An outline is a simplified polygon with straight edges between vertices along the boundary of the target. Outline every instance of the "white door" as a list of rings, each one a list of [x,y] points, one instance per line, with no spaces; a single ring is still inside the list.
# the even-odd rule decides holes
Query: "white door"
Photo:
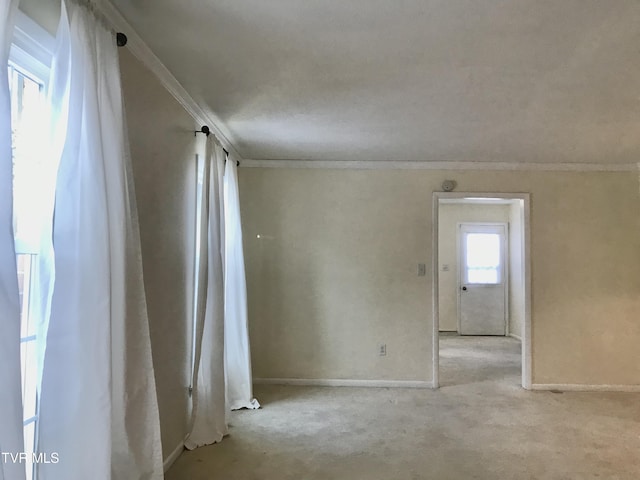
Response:
[[[459,229],[459,300],[459,334],[464,335],[506,335],[506,312],[507,284],[505,262],[507,257],[506,252],[506,224],[460,224]]]

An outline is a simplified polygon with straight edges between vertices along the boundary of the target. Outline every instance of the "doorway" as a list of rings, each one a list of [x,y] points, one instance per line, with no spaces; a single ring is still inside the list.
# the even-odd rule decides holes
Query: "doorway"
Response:
[[[529,194],[435,192],[433,196],[433,386],[440,387],[440,337],[443,339],[444,369],[451,365],[452,352],[472,356],[505,351],[513,368],[521,367],[518,375],[512,375],[512,381],[527,389],[531,389],[531,358],[529,226]],[[462,347],[470,344],[477,352]],[[478,371],[478,363],[471,365]],[[470,375],[458,375],[460,379]]]

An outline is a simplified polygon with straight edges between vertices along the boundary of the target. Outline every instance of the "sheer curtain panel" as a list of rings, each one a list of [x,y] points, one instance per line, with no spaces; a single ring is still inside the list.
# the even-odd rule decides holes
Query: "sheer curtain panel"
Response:
[[[137,216],[125,130],[119,69],[115,36],[95,15],[90,2],[65,0],[63,4],[50,86],[60,111],[65,115],[53,141],[63,146],[58,169],[55,205],[55,222],[53,230],[56,276],[46,341],[40,399],[39,452],[58,454],[58,464],[39,464],[37,473],[40,480],[94,480],[163,479],[159,421],[142,274]]]
[[[0,452],[17,454],[25,449],[23,442],[20,349],[20,318],[19,295],[13,227],[13,175],[11,117],[11,105],[7,72],[8,59],[17,5],[17,0],[0,0],[0,60],[4,70],[0,76]],[[6,461],[0,458],[0,480],[20,480],[25,478],[25,463]]]
[[[206,262],[202,261],[200,266],[206,265],[206,275],[200,275],[207,280],[200,292],[206,292],[205,302],[197,301],[198,305],[205,305],[202,314],[197,316],[194,365],[192,427],[184,446],[190,449],[218,442],[227,434],[225,392],[224,361],[224,290],[223,286],[221,209],[222,201],[221,181],[222,175],[220,167],[224,160],[224,153],[222,147],[207,139],[207,151],[205,163],[205,203],[206,219],[203,230],[205,238],[201,239],[202,251],[201,256],[206,256]]]
[[[225,363],[227,400],[229,408],[233,410],[244,408],[255,409],[260,407],[258,401],[253,397],[251,361],[248,328],[246,278],[243,248],[238,185],[237,167],[235,159],[230,158],[227,162],[224,177],[224,214],[225,218],[224,283],[225,288],[224,293],[225,323],[224,327],[225,343]]]

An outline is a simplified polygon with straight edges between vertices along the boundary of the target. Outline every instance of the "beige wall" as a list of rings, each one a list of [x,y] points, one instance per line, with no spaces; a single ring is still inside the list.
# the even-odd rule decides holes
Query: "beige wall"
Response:
[[[243,223],[246,254],[254,377],[273,377],[411,380],[430,379],[429,360],[431,354],[429,322],[424,319],[430,309],[431,295],[428,277],[417,277],[417,262],[428,263],[429,249],[424,240],[430,233],[430,212],[426,207],[431,191],[422,188],[419,179],[408,178],[405,172],[380,172],[240,169]],[[380,342],[387,344],[387,356],[378,357],[377,346]],[[408,188],[395,189],[402,184]]]
[[[441,203],[438,214],[439,252],[439,331],[458,331],[458,325],[458,246],[457,242],[458,224],[464,222],[480,222],[509,223],[509,205],[459,204],[449,204]],[[443,269],[443,265],[448,265],[448,272]]]
[[[188,392],[190,373],[195,201],[195,154],[202,148],[201,138],[195,138],[193,132],[196,128],[194,121],[161,85],[158,80],[124,49],[120,49],[122,78],[140,222],[144,274],[161,423],[163,447],[165,459],[186,436],[190,407]]]
[[[533,383],[640,384],[640,364],[637,360],[637,346],[640,342],[640,199],[637,172],[482,172],[289,169],[240,168],[240,185],[249,290],[250,329],[255,377],[273,377],[426,380],[431,379],[431,277],[416,277],[416,263],[425,262],[431,273],[431,228],[432,194],[446,177],[457,179],[459,192],[531,192],[532,325]],[[376,344],[387,343],[388,356],[377,357]]]

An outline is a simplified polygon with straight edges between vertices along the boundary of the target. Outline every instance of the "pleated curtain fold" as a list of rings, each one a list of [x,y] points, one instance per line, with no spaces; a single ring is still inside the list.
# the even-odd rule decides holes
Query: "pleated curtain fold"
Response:
[[[238,189],[237,167],[235,161],[226,159],[226,153],[216,141],[208,141],[204,175],[204,193],[200,210],[204,213],[199,220],[207,227],[202,229],[199,244],[203,246],[200,253],[200,264],[196,266],[200,286],[196,295],[200,298],[196,303],[196,318],[193,393],[193,407],[190,432],[184,445],[189,449],[218,442],[227,434],[226,416],[229,411],[244,408],[254,409],[260,407],[252,392],[252,380],[247,315],[247,301]]]
[[[52,143],[62,145],[57,176],[53,236],[55,251],[55,283],[52,296],[50,318],[46,329],[38,431],[38,451],[58,454],[59,462],[37,465],[37,478],[41,480],[160,479],[163,473],[159,418],[144,289],[137,214],[124,117],[118,57],[115,36],[85,3],[67,0],[63,2],[50,83],[50,101],[58,115]]]
[[[197,293],[195,335],[194,372],[192,397],[193,405],[190,431],[185,442],[188,449],[219,442],[227,433],[225,391],[224,360],[225,345],[224,340],[224,300],[223,251],[222,192],[222,172],[224,168],[224,152],[221,146],[211,141],[207,141],[207,151],[205,155],[203,190],[201,210],[203,213],[200,220],[204,227],[201,231],[200,246],[201,244],[200,265],[196,266],[200,280],[200,287]]]
[[[251,359],[248,326],[247,292],[241,220],[237,165],[236,160],[230,157],[226,165],[224,177],[224,206],[225,228],[224,269],[225,363],[227,400],[228,406],[232,411],[243,408],[256,409],[261,406],[253,396]]]
[[[42,140],[48,142],[47,171],[51,180],[39,198],[43,203],[33,305],[37,326],[39,412],[37,434],[38,451],[49,455],[55,452],[58,462],[37,464],[34,477],[40,480],[97,480],[162,479],[163,471],[159,416],[143,276],[139,226],[120,80],[119,62],[114,34],[87,1],[63,0],[48,88],[49,121]],[[213,139],[207,142],[203,207],[202,251],[198,269],[200,281],[196,312],[194,351],[193,406],[190,432],[185,442],[187,449],[218,442],[228,433],[226,415],[232,409],[260,407],[253,395],[248,327],[247,296],[236,164]],[[12,210],[12,160],[10,92],[6,74],[0,76],[0,333],[0,452],[24,451],[20,370],[20,310]],[[0,0],[0,59],[7,64],[17,0]],[[25,464],[0,462],[0,480],[22,480],[25,476]]]

